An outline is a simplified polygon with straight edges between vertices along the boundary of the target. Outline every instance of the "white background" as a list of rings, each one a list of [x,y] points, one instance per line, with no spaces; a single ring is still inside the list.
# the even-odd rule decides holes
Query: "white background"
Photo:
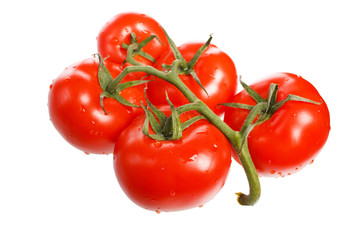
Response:
[[[360,59],[360,37],[359,33],[360,9],[356,1],[305,1],[209,1],[184,0],[180,1],[145,1],[140,0],[92,1],[15,1],[2,2],[0,9],[1,112],[0,123],[0,239],[198,239],[296,239],[325,239],[329,237],[340,239],[359,239],[359,176],[359,101],[358,90]],[[210,202],[203,207],[181,212],[157,214],[137,207],[124,194],[118,185],[112,167],[112,156],[86,155],[66,143],[56,131],[49,120],[47,105],[47,95],[51,81],[67,66],[96,52],[96,37],[103,24],[116,14],[127,11],[135,11],[145,13],[156,19],[163,26],[178,45],[190,41],[205,41],[213,32],[213,43],[232,57],[239,73],[248,84],[267,74],[280,71],[291,72],[301,75],[315,85],[327,103],[331,113],[332,129],[327,143],[313,164],[295,175],[277,179],[262,178],[262,195],[258,204],[252,207],[238,206],[234,193],[240,191],[247,192],[248,188],[243,169],[234,162],[227,182],[221,192]]]

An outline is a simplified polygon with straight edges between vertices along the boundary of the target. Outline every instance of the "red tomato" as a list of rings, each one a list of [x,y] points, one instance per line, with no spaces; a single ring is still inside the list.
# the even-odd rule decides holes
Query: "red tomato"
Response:
[[[179,75],[182,80],[198,98],[205,102],[217,115],[223,112],[223,108],[217,105],[220,103],[229,102],[230,99],[236,92],[238,80],[235,66],[231,58],[214,45],[210,44],[200,57],[194,67],[194,69],[202,84],[209,94],[209,97],[190,75]],[[149,83],[147,92],[150,100],[153,104],[158,105],[166,104],[167,102],[165,95],[165,91],[167,92],[171,101],[177,106],[188,103],[188,101],[177,88],[161,79],[157,79]],[[204,43],[187,43],[178,48],[186,61],[189,62],[198,50]],[[175,59],[173,54],[170,49],[167,53],[166,51],[159,59],[154,66],[160,70],[163,64],[171,64]]]
[[[231,162],[231,152],[229,144],[227,140],[218,129],[205,120],[200,120],[183,131],[183,136],[180,140],[172,141],[157,141],[145,136],[141,131],[144,120],[144,116],[140,116],[133,121],[120,135],[116,143],[114,153],[114,167],[116,175],[121,187],[129,198],[138,205],[146,209],[158,212],[165,211],[176,211],[201,206],[215,196],[220,190],[225,183]],[[181,115],[182,121],[184,121],[184,114]]]
[[[113,99],[109,98],[104,98],[104,107],[109,114],[105,114],[100,105],[100,95],[102,91],[98,81],[98,65],[99,63],[97,58],[90,58],[67,67],[55,80],[50,87],[48,99],[48,103],[50,118],[55,127],[68,143],[87,153],[108,154],[113,152],[115,142],[119,134],[135,117],[139,112],[130,107],[125,106]],[[139,94],[128,101],[143,98],[143,90],[137,89],[133,87],[124,90],[121,94],[125,99],[128,94]],[[112,67],[109,68],[113,75],[119,74],[113,72]],[[104,65],[109,65],[106,61]],[[139,99],[134,102],[140,102]]]
[[[104,25],[97,38],[98,50],[101,56],[115,63],[122,64],[126,58],[127,54],[127,50],[121,47],[123,43],[130,44],[130,33],[134,32],[138,38],[138,42],[140,42],[151,35],[156,35],[160,40],[154,39],[147,44],[143,49],[143,51],[151,55],[156,60],[169,46],[164,32],[158,23],[152,18],[144,14],[134,13],[122,13],[117,15]],[[135,60],[148,65],[152,64],[149,60],[136,55]]]
[[[249,150],[258,173],[263,176],[282,176],[289,175],[296,172],[312,162],[324,145],[328,137],[330,129],[330,117],[327,105],[313,85],[301,77],[288,73],[277,73],[251,86],[259,94],[266,99],[268,95],[268,90],[270,83],[278,84],[279,88],[277,102],[286,98],[288,94],[297,95],[317,102],[321,102],[321,106],[309,103],[290,101],[286,103],[274,113],[272,117],[260,125],[255,127],[248,137],[248,142]],[[240,130],[249,111],[237,108],[227,108],[225,112],[224,120],[229,126],[235,130]],[[255,105],[254,101],[244,90],[235,96],[231,102],[241,103]]]

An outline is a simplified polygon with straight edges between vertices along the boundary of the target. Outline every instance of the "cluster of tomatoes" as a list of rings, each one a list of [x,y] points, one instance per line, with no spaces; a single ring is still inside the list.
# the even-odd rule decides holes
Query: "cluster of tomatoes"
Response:
[[[222,131],[205,119],[198,120],[183,130],[181,138],[177,140],[157,140],[143,134],[143,128],[146,115],[142,107],[134,107],[150,103],[163,111],[165,115],[170,116],[169,100],[176,107],[189,103],[180,90],[164,80],[140,71],[128,73],[120,83],[129,83],[129,86],[116,93],[121,97],[100,97],[106,88],[99,83],[100,73],[112,81],[128,67],[132,65],[127,59],[130,44],[134,42],[139,44],[140,48],[133,57],[138,64],[166,72],[176,58],[168,37],[160,25],[152,18],[143,14],[133,13],[122,13],[113,18],[103,26],[97,38],[99,57],[95,56],[76,63],[66,68],[53,82],[50,87],[48,103],[51,121],[63,138],[75,147],[89,154],[113,154],[115,173],[122,188],[129,198],[141,207],[159,212],[180,210],[201,206],[215,196],[225,183],[233,156],[238,160]],[[286,73],[278,73],[250,87],[266,100],[270,83],[276,83],[279,87],[277,101],[283,100],[291,93],[322,103],[320,105],[298,102],[288,102],[273,114],[271,118],[253,129],[248,138],[248,147],[255,166],[259,175],[284,176],[297,171],[312,161],[325,143],[330,129],[329,112],[325,103],[317,91],[309,82],[298,76]],[[194,63],[190,63],[204,43],[190,42],[177,47],[182,57],[189,64],[202,84],[195,82],[193,74],[183,73],[178,75],[185,85],[218,116],[224,115],[224,122],[235,131],[240,130],[249,113],[248,109],[226,107],[218,104],[236,102],[253,105],[257,102],[245,91],[236,94],[238,82],[235,65],[229,56],[214,45],[208,44]],[[197,115],[193,110],[180,114],[180,120],[182,124]],[[122,104],[116,98],[120,98],[129,104]],[[142,84],[130,84],[137,81]]]

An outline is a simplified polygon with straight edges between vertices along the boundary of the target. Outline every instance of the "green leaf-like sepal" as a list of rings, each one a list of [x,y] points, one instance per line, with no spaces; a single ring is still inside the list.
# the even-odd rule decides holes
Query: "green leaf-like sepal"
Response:
[[[106,111],[104,107],[103,101],[105,97],[110,97],[110,94],[106,92],[102,92],[100,95],[100,103],[101,107],[105,114],[109,114],[110,113]]]
[[[207,41],[196,53],[188,63],[189,70],[190,69],[192,69],[195,65],[198,60],[205,50],[207,49],[211,42],[212,38],[211,34],[209,38]]]
[[[124,90],[125,89],[135,86],[147,83],[151,81],[152,80],[133,80],[135,81],[131,81],[119,84],[116,89],[116,93],[117,91],[118,93]]]
[[[254,99],[256,103],[265,102],[267,101],[262,97],[254,90],[242,81],[241,76],[240,78],[240,82],[245,91]]]
[[[151,111],[148,110],[146,106],[144,106],[141,102],[141,105],[145,113],[145,119],[142,130],[143,134],[153,139],[158,140],[166,140],[166,138],[161,134],[162,128],[161,124],[158,123],[155,118]],[[150,124],[155,133],[156,134],[150,134],[149,131],[149,124]]]
[[[318,102],[308,99],[295,95],[289,94],[285,100],[280,101],[273,105],[273,111],[275,111],[279,109],[282,106],[288,101],[296,101],[308,103],[318,105],[322,104],[320,103],[322,102]]]
[[[172,103],[168,97],[167,92],[166,94],[166,98],[169,104],[171,111],[171,135],[172,135],[171,139],[174,140],[180,139],[182,137],[182,133],[181,122],[180,117],[175,107]]]
[[[202,84],[200,80],[193,69],[190,70],[190,75],[193,77],[196,82],[202,89],[206,94],[208,97],[209,95],[208,93]]]
[[[119,94],[121,91],[131,87],[135,86],[149,82],[149,80],[134,80],[136,81],[131,81],[119,84],[117,87],[115,92],[114,93],[110,93],[106,91],[102,92],[100,95],[100,104],[103,110],[107,115],[108,113],[105,109],[103,103],[104,98],[112,98],[119,102],[120,103],[126,106],[137,108],[139,108],[142,106],[139,106],[128,101]]]
[[[137,108],[139,108],[141,107],[130,102],[123,98],[120,94],[116,93],[115,93],[111,95],[111,97],[118,101],[120,103],[126,106]]]
[[[221,105],[234,108],[239,108],[243,109],[250,110],[255,106],[253,105],[251,105],[239,103],[222,103],[218,105]]]
[[[142,130],[143,134],[155,140],[161,140],[159,141],[168,140],[177,140],[182,138],[182,131],[187,128],[192,124],[202,119],[205,119],[205,117],[201,115],[192,118],[181,124],[180,115],[181,114],[188,111],[194,111],[193,107],[196,107],[196,104],[192,103],[176,108],[170,100],[166,92],[166,96],[171,112],[170,116],[168,117],[151,103],[147,98],[145,93],[145,97],[148,105],[146,107],[142,102],[141,105],[145,113],[145,119]],[[151,126],[155,134],[150,134],[149,127]]]
[[[156,60],[149,54],[143,51],[142,48],[152,41],[154,38],[158,40],[162,45],[164,45],[159,39],[156,35],[151,35],[142,41],[138,43],[138,39],[135,34],[133,31],[130,35],[130,45],[123,43],[121,47],[128,50],[126,61],[134,65],[138,65],[140,64],[133,59],[134,55],[139,55],[144,58],[152,62],[154,64]]]
[[[182,131],[183,130],[184,130],[190,126],[194,123],[200,120],[205,119],[206,119],[203,115],[199,115],[197,116],[196,116],[188,120],[181,124]]]
[[[209,46],[212,39],[212,38],[211,34],[210,36],[206,43],[197,51],[193,57],[188,63],[188,74],[189,74],[193,77],[196,82],[202,89],[206,94],[208,97],[209,95],[208,93],[202,84],[196,73],[193,69],[198,60],[203,53],[208,47]]]
[[[185,62],[186,62],[183,56],[182,55],[174,42],[169,36],[165,30],[165,29],[160,26],[162,29],[166,37],[170,47],[175,57],[175,59],[181,60]]]
[[[136,105],[132,103],[131,103],[125,99],[119,94],[117,93],[111,94],[107,92],[102,92],[100,95],[100,105],[103,110],[106,114],[108,114],[110,113],[106,111],[104,107],[104,98],[112,98],[119,102],[120,103],[127,106],[132,107],[138,108],[141,106]]]
[[[109,71],[105,65],[104,62],[103,58],[99,55],[101,54],[95,54],[98,56],[99,60],[98,75],[98,79],[100,86],[103,91],[105,91],[107,87],[113,80],[113,79]]]

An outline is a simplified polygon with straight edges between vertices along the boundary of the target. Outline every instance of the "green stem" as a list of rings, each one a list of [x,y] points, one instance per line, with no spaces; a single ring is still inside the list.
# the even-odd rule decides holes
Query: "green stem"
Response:
[[[243,143],[239,133],[239,136],[234,148],[241,162],[247,177],[249,185],[249,189],[250,191],[248,195],[241,193],[236,193],[238,196],[238,200],[239,204],[244,205],[253,205],[257,202],[260,197],[261,191],[261,187],[259,179],[257,172],[250,155],[248,147],[248,143],[247,139]],[[241,146],[241,150],[237,149],[237,148],[240,144]]]
[[[144,72],[150,75],[152,75],[161,78],[165,80],[168,79],[167,73],[163,72],[160,71],[150,66],[141,66],[137,65],[139,66],[129,66],[124,69],[107,87],[107,91],[110,93],[114,93],[116,90],[118,85],[125,76],[133,72]]]
[[[249,188],[250,190],[248,195],[241,193],[237,193],[238,197],[238,202],[242,205],[254,205],[258,200],[260,196],[261,190],[260,183],[256,169],[254,165],[248,149],[247,140],[247,134],[238,131],[234,131],[215,114],[206,104],[196,97],[188,87],[187,87],[176,74],[176,78],[172,79],[170,82],[178,88],[191,103],[180,107],[180,111],[196,110],[205,117],[206,117],[208,121],[218,128],[227,138],[238,155],[242,165],[245,171],[249,184]],[[249,124],[253,123],[249,120]]]
[[[260,182],[249,152],[246,139],[247,135],[241,132],[233,130],[225,123],[202,101],[185,85],[179,77],[180,66],[185,63],[183,60],[178,59],[174,61],[170,72],[164,72],[160,71],[150,66],[138,66],[140,65],[126,67],[122,73],[112,82],[108,85],[107,90],[110,92],[115,91],[117,86],[126,75],[132,72],[144,72],[162,79],[172,84],[179,89],[190,102],[191,103],[180,107],[180,112],[184,112],[190,110],[196,110],[223,133],[227,138],[238,155],[246,174],[249,184],[249,194],[237,193],[238,197],[238,202],[243,205],[252,205],[256,203],[260,196]]]

